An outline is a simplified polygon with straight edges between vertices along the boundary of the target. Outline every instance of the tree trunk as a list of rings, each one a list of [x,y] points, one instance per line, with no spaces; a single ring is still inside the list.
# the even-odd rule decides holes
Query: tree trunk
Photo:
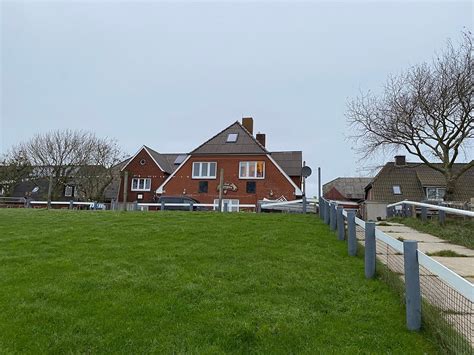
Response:
[[[52,192],[53,182],[53,176],[51,173],[49,179],[48,193],[48,197],[47,206],[49,210],[51,207]]]
[[[453,201],[454,194],[456,182],[456,179],[455,179],[451,176],[446,178],[446,190],[444,198],[445,201]]]

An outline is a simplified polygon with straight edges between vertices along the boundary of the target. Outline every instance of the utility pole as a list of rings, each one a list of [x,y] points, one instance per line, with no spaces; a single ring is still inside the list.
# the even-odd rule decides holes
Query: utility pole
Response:
[[[322,197],[321,194],[321,167],[318,167],[318,198]]]
[[[219,212],[222,212],[222,204],[223,194],[224,176],[224,169],[222,168],[220,169],[219,188],[219,199],[218,208]]]
[[[305,179],[306,181],[306,177],[303,174],[302,179],[302,188],[303,196],[306,196],[306,184]],[[304,160],[303,163],[303,169],[306,165],[306,163]]]

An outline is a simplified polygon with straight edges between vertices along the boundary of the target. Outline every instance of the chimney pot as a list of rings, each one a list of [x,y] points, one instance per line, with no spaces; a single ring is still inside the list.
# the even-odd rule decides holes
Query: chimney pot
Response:
[[[406,156],[404,155],[398,155],[396,156],[395,157],[395,166],[405,166],[406,164]]]
[[[265,147],[266,141],[266,135],[261,133],[257,133],[256,136],[256,140],[264,147]]]
[[[242,120],[242,124],[247,130],[252,136],[253,134],[253,118],[251,117],[243,117]]]

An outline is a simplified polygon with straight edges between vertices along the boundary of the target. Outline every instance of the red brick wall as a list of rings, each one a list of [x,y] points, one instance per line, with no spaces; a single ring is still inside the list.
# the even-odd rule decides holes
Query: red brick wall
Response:
[[[299,176],[290,176],[291,180],[299,187],[301,188],[302,184],[302,178]]]
[[[128,191],[127,202],[141,201],[144,202],[153,202],[153,197],[157,188],[162,184],[169,175],[161,170],[147,153],[145,149],[142,149],[132,161],[125,168],[128,173],[128,181],[127,185]],[[151,187],[150,191],[143,192],[131,191],[132,180],[134,177],[139,178],[151,178]],[[123,202],[124,177],[122,172],[121,184],[119,191],[119,202]],[[138,200],[138,194],[143,194],[143,200]],[[144,165],[141,165],[140,162],[143,158],[146,161]]]
[[[238,187],[237,191],[228,191],[223,197],[227,199],[238,199],[241,204],[254,204],[263,198],[274,199],[284,196],[289,200],[295,200],[294,188],[286,178],[282,175],[278,169],[264,154],[260,156],[198,156],[192,157],[178,170],[176,175],[165,185],[163,195],[187,196],[193,198],[202,203],[213,203],[214,199],[218,198],[219,171],[222,167],[224,170],[224,183],[233,183]],[[265,179],[239,179],[239,161],[265,161]],[[214,179],[192,179],[192,162],[217,162],[217,177]],[[246,193],[246,185],[247,181],[256,181],[256,194],[250,194]],[[208,193],[199,193],[199,181],[208,181]],[[271,190],[274,195],[269,195]]]
[[[345,196],[344,196],[334,187],[333,186],[330,190],[323,194],[324,198],[332,200],[337,200],[342,201],[346,200]]]

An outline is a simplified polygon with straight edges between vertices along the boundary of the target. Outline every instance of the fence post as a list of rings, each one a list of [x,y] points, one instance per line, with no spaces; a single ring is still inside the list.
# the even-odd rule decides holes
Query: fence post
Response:
[[[163,211],[165,210],[165,202],[163,201],[161,201],[160,210]]]
[[[331,220],[332,218],[332,209],[333,211],[332,207],[333,207],[331,202],[328,202],[327,206],[328,210],[328,225],[331,229],[332,222]]]
[[[319,197],[318,202],[318,208],[319,218],[322,219],[323,219],[324,215],[323,206],[323,202],[322,197]]]
[[[195,209],[193,208],[194,206],[193,207],[194,204],[192,200],[189,205],[189,210],[192,211]]]
[[[441,210],[439,210],[439,223],[442,225],[446,224],[445,223],[446,214],[445,211]]]
[[[133,205],[133,209],[134,211],[138,211],[138,201],[134,201]]]
[[[421,219],[424,223],[427,219],[427,207],[423,206],[421,208]]]
[[[302,201],[302,213],[305,214],[307,213],[307,201],[306,196],[303,196]]]
[[[71,209],[72,210],[74,205],[74,201],[72,200],[70,200],[69,203],[69,209]]]
[[[335,203],[331,203],[330,206],[331,211],[330,212],[330,229],[333,231],[335,231],[337,226],[336,215],[336,205]]]
[[[338,240],[344,241],[345,239],[345,228],[343,212],[343,208],[342,206],[338,206],[337,209],[337,224]]]
[[[94,210],[97,210],[97,201],[94,201],[93,206]]]
[[[406,306],[406,322],[408,330],[419,330],[421,326],[421,295],[420,290],[419,267],[417,253],[417,241],[409,240],[403,241],[404,255],[405,290]]]
[[[261,207],[262,203],[261,201],[257,201],[257,213],[261,213]]]
[[[223,212],[228,212],[228,202],[226,201],[224,201],[223,206]]]
[[[357,241],[356,232],[355,215],[355,211],[348,211],[347,214],[348,236],[348,252],[349,256],[356,256],[357,254]]]
[[[402,216],[406,218],[407,216],[408,218],[408,208],[406,207],[408,207],[404,202],[402,205]]]
[[[393,217],[392,212],[392,207],[386,207],[386,212],[387,218]]]
[[[366,222],[365,225],[365,278],[374,278],[376,269],[376,251],[375,228],[375,222]]]
[[[26,208],[31,208],[31,202],[32,200],[29,196],[26,200]]]
[[[328,201],[325,201],[324,204],[324,220],[325,224],[329,225],[330,221],[330,206]]]

